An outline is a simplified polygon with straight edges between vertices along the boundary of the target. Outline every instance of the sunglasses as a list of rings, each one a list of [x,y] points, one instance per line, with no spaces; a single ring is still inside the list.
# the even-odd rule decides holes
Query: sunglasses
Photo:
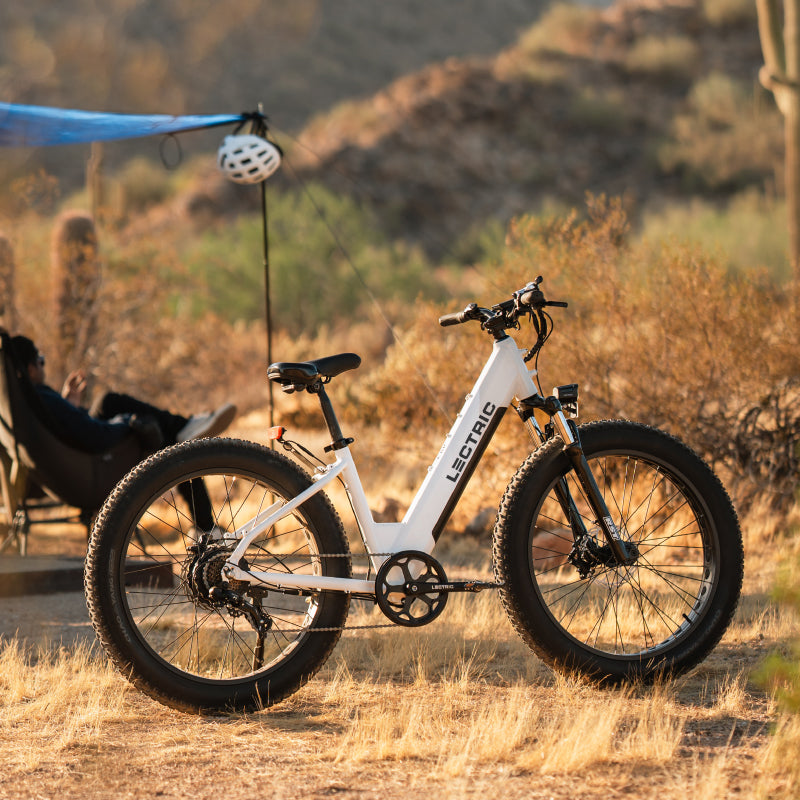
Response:
[[[36,362],[38,366],[43,367],[45,364],[45,359],[44,355],[39,354],[36,359]]]

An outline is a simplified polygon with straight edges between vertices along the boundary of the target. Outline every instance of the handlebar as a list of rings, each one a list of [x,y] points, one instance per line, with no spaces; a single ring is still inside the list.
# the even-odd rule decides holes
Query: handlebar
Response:
[[[476,303],[471,303],[462,311],[443,315],[439,319],[439,324],[444,327],[457,325],[470,320],[479,320],[483,329],[497,341],[506,339],[506,330],[519,327],[518,319],[522,316],[529,315],[537,335],[536,341],[523,358],[526,363],[535,358],[538,363],[538,354],[551,334],[553,325],[552,317],[543,309],[547,307],[567,308],[568,304],[562,301],[547,301],[539,287],[543,279],[539,276],[520,290],[513,293],[511,298],[488,308],[479,307]]]
[[[499,303],[489,308],[482,308],[471,302],[464,310],[440,316],[439,323],[443,328],[464,323],[469,320],[480,320],[482,327],[492,333],[500,332],[508,328],[517,327],[517,321],[521,315],[532,313],[541,314],[544,307],[557,307],[564,308],[568,307],[568,303],[561,301],[547,301],[539,287],[542,280],[541,276],[513,294],[511,299]]]

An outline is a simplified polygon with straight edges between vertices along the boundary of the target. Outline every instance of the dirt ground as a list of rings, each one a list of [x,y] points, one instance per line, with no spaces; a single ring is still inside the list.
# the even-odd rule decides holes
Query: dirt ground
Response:
[[[497,797],[504,800],[630,797],[663,800],[773,797],[783,787],[768,756],[777,715],[775,703],[752,677],[770,650],[786,649],[797,634],[797,625],[780,614],[768,598],[776,569],[751,562],[735,623],[709,658],[687,676],[656,690],[636,688],[622,695],[568,681],[555,675],[526,650],[498,609],[486,624],[479,613],[447,608],[441,620],[418,631],[396,629],[374,632],[366,643],[357,633],[345,634],[329,662],[309,684],[288,700],[259,714],[194,717],[166,708],[139,693],[109,668],[94,638],[82,592],[0,598],[0,800],[142,798],[244,799],[254,797],[366,800],[411,791],[450,798]],[[80,556],[85,550],[85,528],[40,529],[31,533],[30,553]],[[623,709],[615,730],[603,739],[603,716],[618,703]]]
[[[484,720],[471,710],[482,703],[507,704],[518,691],[540,714],[569,717],[607,702],[608,693],[583,686],[566,684],[541,665],[529,665],[524,687],[510,631],[497,631],[503,657],[456,689],[438,675],[397,676],[383,668],[354,663],[349,675],[342,666],[356,644],[346,636],[329,665],[298,694],[273,709],[254,715],[187,716],[159,705],[129,687],[119,676],[94,664],[90,678],[99,694],[101,706],[77,724],[75,705],[89,707],[93,702],[79,676],[50,677],[43,670],[20,703],[6,702],[11,715],[0,722],[0,798],[217,798],[221,793],[230,798],[378,798],[404,791],[433,793],[446,797],[561,798],[649,798],[758,797],[764,776],[764,754],[775,712],[771,699],[748,678],[774,643],[766,635],[752,635],[751,621],[764,613],[760,598],[745,598],[737,627],[698,669],[668,689],[664,713],[681,721],[680,743],[669,758],[617,755],[542,771],[534,759],[547,757],[532,738],[526,762],[516,750],[494,758],[470,757],[467,741],[478,723],[493,727],[495,739],[511,734],[502,722]],[[82,592],[0,599],[0,637],[64,652],[94,640]],[[466,719],[466,726],[445,731],[442,742],[429,740],[430,753],[407,747],[409,706],[420,725],[435,725],[442,714]],[[629,695],[631,714],[646,716],[645,706],[654,702],[647,689]],[[409,631],[381,631],[387,650],[402,650]],[[385,733],[358,721],[373,718],[396,730]],[[565,731],[564,739],[592,736],[592,731]],[[462,749],[468,754],[461,761],[454,758]]]
[[[61,643],[71,647],[80,642],[90,643],[94,641],[94,632],[90,623],[83,592],[66,592],[53,594],[0,598],[0,639],[16,638],[32,643]]]

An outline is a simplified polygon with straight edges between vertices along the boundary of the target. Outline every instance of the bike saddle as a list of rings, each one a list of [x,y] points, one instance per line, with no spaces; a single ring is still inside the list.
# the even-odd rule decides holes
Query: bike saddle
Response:
[[[270,365],[267,374],[269,379],[280,384],[288,384],[306,386],[313,384],[320,378],[332,378],[346,371],[357,368],[361,363],[361,358],[355,353],[343,353],[331,356],[304,362],[277,362]]]

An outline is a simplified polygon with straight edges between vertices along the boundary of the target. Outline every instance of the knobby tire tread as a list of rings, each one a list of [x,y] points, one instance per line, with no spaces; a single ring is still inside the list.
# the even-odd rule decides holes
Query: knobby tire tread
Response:
[[[591,441],[595,432],[619,431],[621,435],[636,434],[661,437],[664,447],[673,448],[678,460],[684,459],[703,481],[708,481],[708,497],[703,498],[718,529],[716,534],[722,548],[728,547],[729,552],[723,556],[730,567],[720,577],[717,594],[722,598],[715,609],[716,619],[699,641],[690,641],[669,657],[656,662],[632,661],[609,667],[609,663],[592,663],[592,657],[584,653],[567,664],[563,657],[566,633],[554,622],[560,633],[544,630],[532,617],[540,617],[543,606],[529,576],[526,586],[515,573],[522,545],[518,542],[518,508],[534,477],[549,470],[556,470],[556,463],[563,455],[563,441],[557,437],[547,442],[530,455],[511,479],[501,501],[493,537],[493,559],[496,581],[501,584],[500,596],[512,626],[531,650],[543,661],[555,670],[601,683],[651,682],[664,675],[675,676],[687,671],[702,661],[719,642],[733,618],[741,591],[743,576],[743,556],[742,537],[735,509],[727,491],[717,476],[693,450],[677,438],[651,426],[625,421],[597,421],[580,426],[581,442]],[[539,606],[535,615],[531,610],[531,602]],[[700,494],[701,488],[693,484],[693,488]],[[587,459],[591,459],[592,453],[586,452]]]
[[[116,517],[130,517],[130,508],[140,510],[144,501],[160,478],[159,470],[168,471],[171,459],[224,451],[264,461],[301,484],[312,485],[309,476],[296,464],[284,455],[254,443],[242,440],[216,438],[185,442],[155,453],[133,468],[116,486],[98,514],[90,535],[84,571],[84,585],[89,615],[97,637],[111,661],[125,678],[144,693],[166,705],[188,713],[211,713],[222,710],[249,711],[270,706],[289,696],[307,683],[323,665],[337,644],[346,620],[349,599],[346,594],[335,593],[342,607],[335,616],[339,630],[311,633],[301,647],[312,654],[305,660],[311,664],[281,682],[280,692],[274,692],[261,685],[265,679],[250,681],[250,690],[230,698],[217,698],[200,699],[196,691],[185,692],[181,687],[185,680],[179,680],[170,687],[169,674],[166,681],[162,679],[168,668],[159,665],[146,676],[141,668],[141,654],[145,654],[147,660],[153,660],[125,623],[120,622],[120,614],[115,606],[123,600],[111,597],[109,572],[117,569],[111,558],[115,538],[126,535],[128,527],[115,528]],[[324,543],[322,552],[350,554],[349,546],[340,517],[324,492],[319,492],[302,506],[317,505],[315,515],[328,516],[326,531],[319,526],[318,537],[330,540]],[[334,558],[340,577],[352,577],[351,558]]]

